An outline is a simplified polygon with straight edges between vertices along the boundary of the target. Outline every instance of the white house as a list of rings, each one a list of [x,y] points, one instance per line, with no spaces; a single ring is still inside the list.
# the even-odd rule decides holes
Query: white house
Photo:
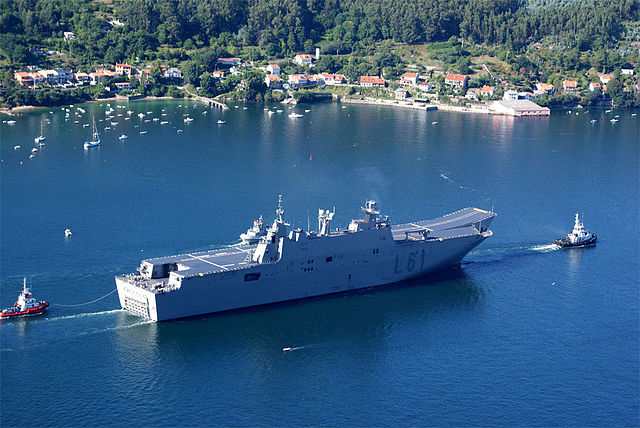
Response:
[[[308,54],[297,54],[294,58],[294,62],[301,65],[311,65],[312,63],[312,55]]]
[[[163,75],[167,78],[181,78],[183,77],[182,72],[180,69],[173,67],[164,71]]]
[[[279,65],[274,63],[275,64],[269,64],[266,69],[268,72],[274,75],[280,75],[281,70]]]

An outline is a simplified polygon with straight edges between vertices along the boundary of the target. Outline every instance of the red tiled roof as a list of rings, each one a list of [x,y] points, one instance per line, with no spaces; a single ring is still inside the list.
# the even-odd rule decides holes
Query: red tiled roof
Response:
[[[402,75],[402,77],[406,79],[417,78],[417,73],[411,73],[407,72]]]
[[[132,68],[132,66],[127,64],[123,64],[117,63],[115,65],[116,67],[127,68]]]
[[[563,83],[565,87],[575,88],[577,87],[577,83],[576,81],[564,80]]]
[[[377,76],[361,76],[360,78],[360,82],[363,83],[381,84],[383,85],[385,84],[385,80],[380,78]]]
[[[450,81],[460,81],[460,82],[464,81],[467,77],[466,75],[452,74],[448,74],[445,78],[445,80]]]
[[[481,88],[481,92],[491,92],[495,90],[495,87],[491,86],[486,86],[486,85]]]

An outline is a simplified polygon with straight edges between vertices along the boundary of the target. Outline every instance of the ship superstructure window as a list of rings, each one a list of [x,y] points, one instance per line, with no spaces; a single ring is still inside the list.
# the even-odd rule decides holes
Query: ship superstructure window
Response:
[[[260,279],[261,273],[257,272],[258,273],[249,273],[244,275],[244,281],[252,281]]]
[[[373,254],[379,254],[379,249],[375,248],[377,249],[373,249]]]

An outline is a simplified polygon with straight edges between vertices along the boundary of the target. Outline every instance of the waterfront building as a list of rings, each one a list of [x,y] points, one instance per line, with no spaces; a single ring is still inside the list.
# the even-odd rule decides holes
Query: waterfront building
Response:
[[[385,87],[387,82],[383,79],[376,76],[361,76],[360,79],[360,86],[367,87]]]
[[[401,77],[400,84],[403,85],[416,85],[417,83],[418,75],[419,74],[415,73],[405,72]]]
[[[501,101],[494,101],[489,105],[489,109],[494,112],[517,117],[528,116],[550,116],[550,109],[546,107],[542,107],[529,100],[503,100]]]
[[[482,96],[489,97],[493,96],[495,92],[495,87],[493,86],[486,86],[486,85],[481,88],[480,93]]]
[[[211,74],[211,76],[213,79],[220,80],[224,78],[224,72],[222,71],[213,71]]]
[[[18,81],[18,83],[24,86],[32,86],[34,83],[33,79],[29,73],[27,72],[15,72],[14,75],[14,79]]]

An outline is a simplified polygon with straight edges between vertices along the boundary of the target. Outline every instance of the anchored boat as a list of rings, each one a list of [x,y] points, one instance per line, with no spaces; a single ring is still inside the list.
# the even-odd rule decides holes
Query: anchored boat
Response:
[[[253,219],[253,226],[244,233],[240,235],[243,244],[256,244],[260,241],[261,237],[266,235],[267,233],[266,229],[264,228],[264,224],[262,216],[260,216],[259,219]]]
[[[12,307],[3,310],[0,314],[0,318],[20,317],[23,316],[41,314],[49,305],[49,303],[45,301],[38,301],[32,296],[31,292],[26,283],[26,278],[24,278],[23,289],[19,295],[17,300]]]
[[[568,247],[580,247],[591,246],[596,244],[597,238],[596,234],[589,232],[585,230],[582,222],[580,222],[578,212],[575,215],[575,221],[573,230],[568,234],[566,238],[554,240],[554,244],[567,248]]]

